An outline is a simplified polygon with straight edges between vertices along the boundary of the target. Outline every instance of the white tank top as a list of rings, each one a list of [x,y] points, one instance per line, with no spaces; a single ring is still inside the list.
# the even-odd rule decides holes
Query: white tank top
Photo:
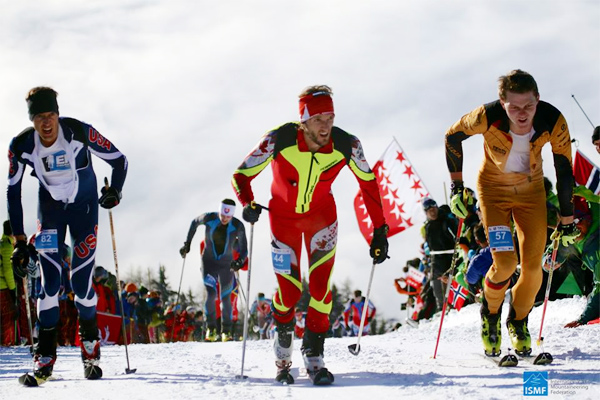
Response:
[[[530,147],[529,142],[535,131],[532,129],[529,133],[522,135],[515,134],[511,131],[509,132],[512,138],[513,142],[506,164],[504,172],[530,173]]]

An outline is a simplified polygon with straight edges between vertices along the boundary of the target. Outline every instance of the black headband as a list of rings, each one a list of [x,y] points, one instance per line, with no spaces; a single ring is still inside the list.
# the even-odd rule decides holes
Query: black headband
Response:
[[[33,121],[35,115],[42,113],[48,112],[52,112],[59,113],[59,109],[55,93],[48,90],[44,90],[36,93],[27,100],[28,109],[29,115],[30,120]]]

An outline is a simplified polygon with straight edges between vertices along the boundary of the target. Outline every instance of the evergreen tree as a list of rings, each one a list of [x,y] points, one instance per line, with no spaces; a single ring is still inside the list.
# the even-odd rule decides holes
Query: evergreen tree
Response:
[[[166,274],[166,269],[164,265],[160,264],[159,269],[158,279],[152,281],[151,286],[155,288],[159,292],[161,297],[162,303],[166,305],[167,302],[169,302],[170,298],[178,293],[170,289],[170,286],[167,279]]]

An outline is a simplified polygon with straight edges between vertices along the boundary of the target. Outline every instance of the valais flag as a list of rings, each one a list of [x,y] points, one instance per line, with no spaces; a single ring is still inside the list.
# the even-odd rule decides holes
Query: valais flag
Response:
[[[426,217],[422,209],[421,202],[422,198],[429,196],[428,191],[397,141],[394,139],[381,157],[373,167],[373,171],[378,181],[385,219],[389,227],[388,237],[405,230],[415,224],[422,223]],[[360,189],[354,200],[354,206],[360,230],[366,240],[370,243],[373,229],[373,225],[363,201]]]
[[[582,153],[578,149],[575,156],[573,171],[575,180],[578,185],[583,185],[590,189],[594,194],[599,195],[600,193],[600,169],[595,165]]]

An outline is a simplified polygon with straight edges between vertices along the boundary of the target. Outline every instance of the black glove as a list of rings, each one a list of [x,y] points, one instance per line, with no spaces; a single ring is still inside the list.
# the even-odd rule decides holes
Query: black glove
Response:
[[[12,305],[16,305],[17,303],[17,290],[16,288],[12,290],[9,290],[10,297],[11,299],[11,303]]]
[[[102,196],[99,198],[99,202],[100,206],[106,209],[110,209],[114,207],[119,204],[121,197],[121,193],[116,189],[110,186],[107,190],[105,187],[101,187],[101,192]]]
[[[184,242],[184,244],[179,251],[182,258],[185,258],[186,254],[189,253],[190,249],[190,243],[188,242]]]
[[[258,206],[253,200],[252,202],[245,206],[244,207],[242,214],[243,219],[247,222],[253,224],[258,221],[260,214],[262,210],[260,206]]]
[[[370,323],[372,319],[372,317],[367,317],[367,323]]]
[[[232,260],[231,264],[231,268],[235,271],[239,271],[244,265],[245,260],[239,258],[235,260]]]
[[[373,238],[370,247],[370,255],[373,259],[375,264],[379,264],[385,261],[388,257],[388,246],[387,235],[389,228],[387,224],[385,224],[380,227],[374,229],[373,234]]]
[[[29,253],[27,243],[23,240],[19,240],[16,244],[13,251],[11,258],[14,274],[21,279],[27,277],[27,266],[29,262]]]

